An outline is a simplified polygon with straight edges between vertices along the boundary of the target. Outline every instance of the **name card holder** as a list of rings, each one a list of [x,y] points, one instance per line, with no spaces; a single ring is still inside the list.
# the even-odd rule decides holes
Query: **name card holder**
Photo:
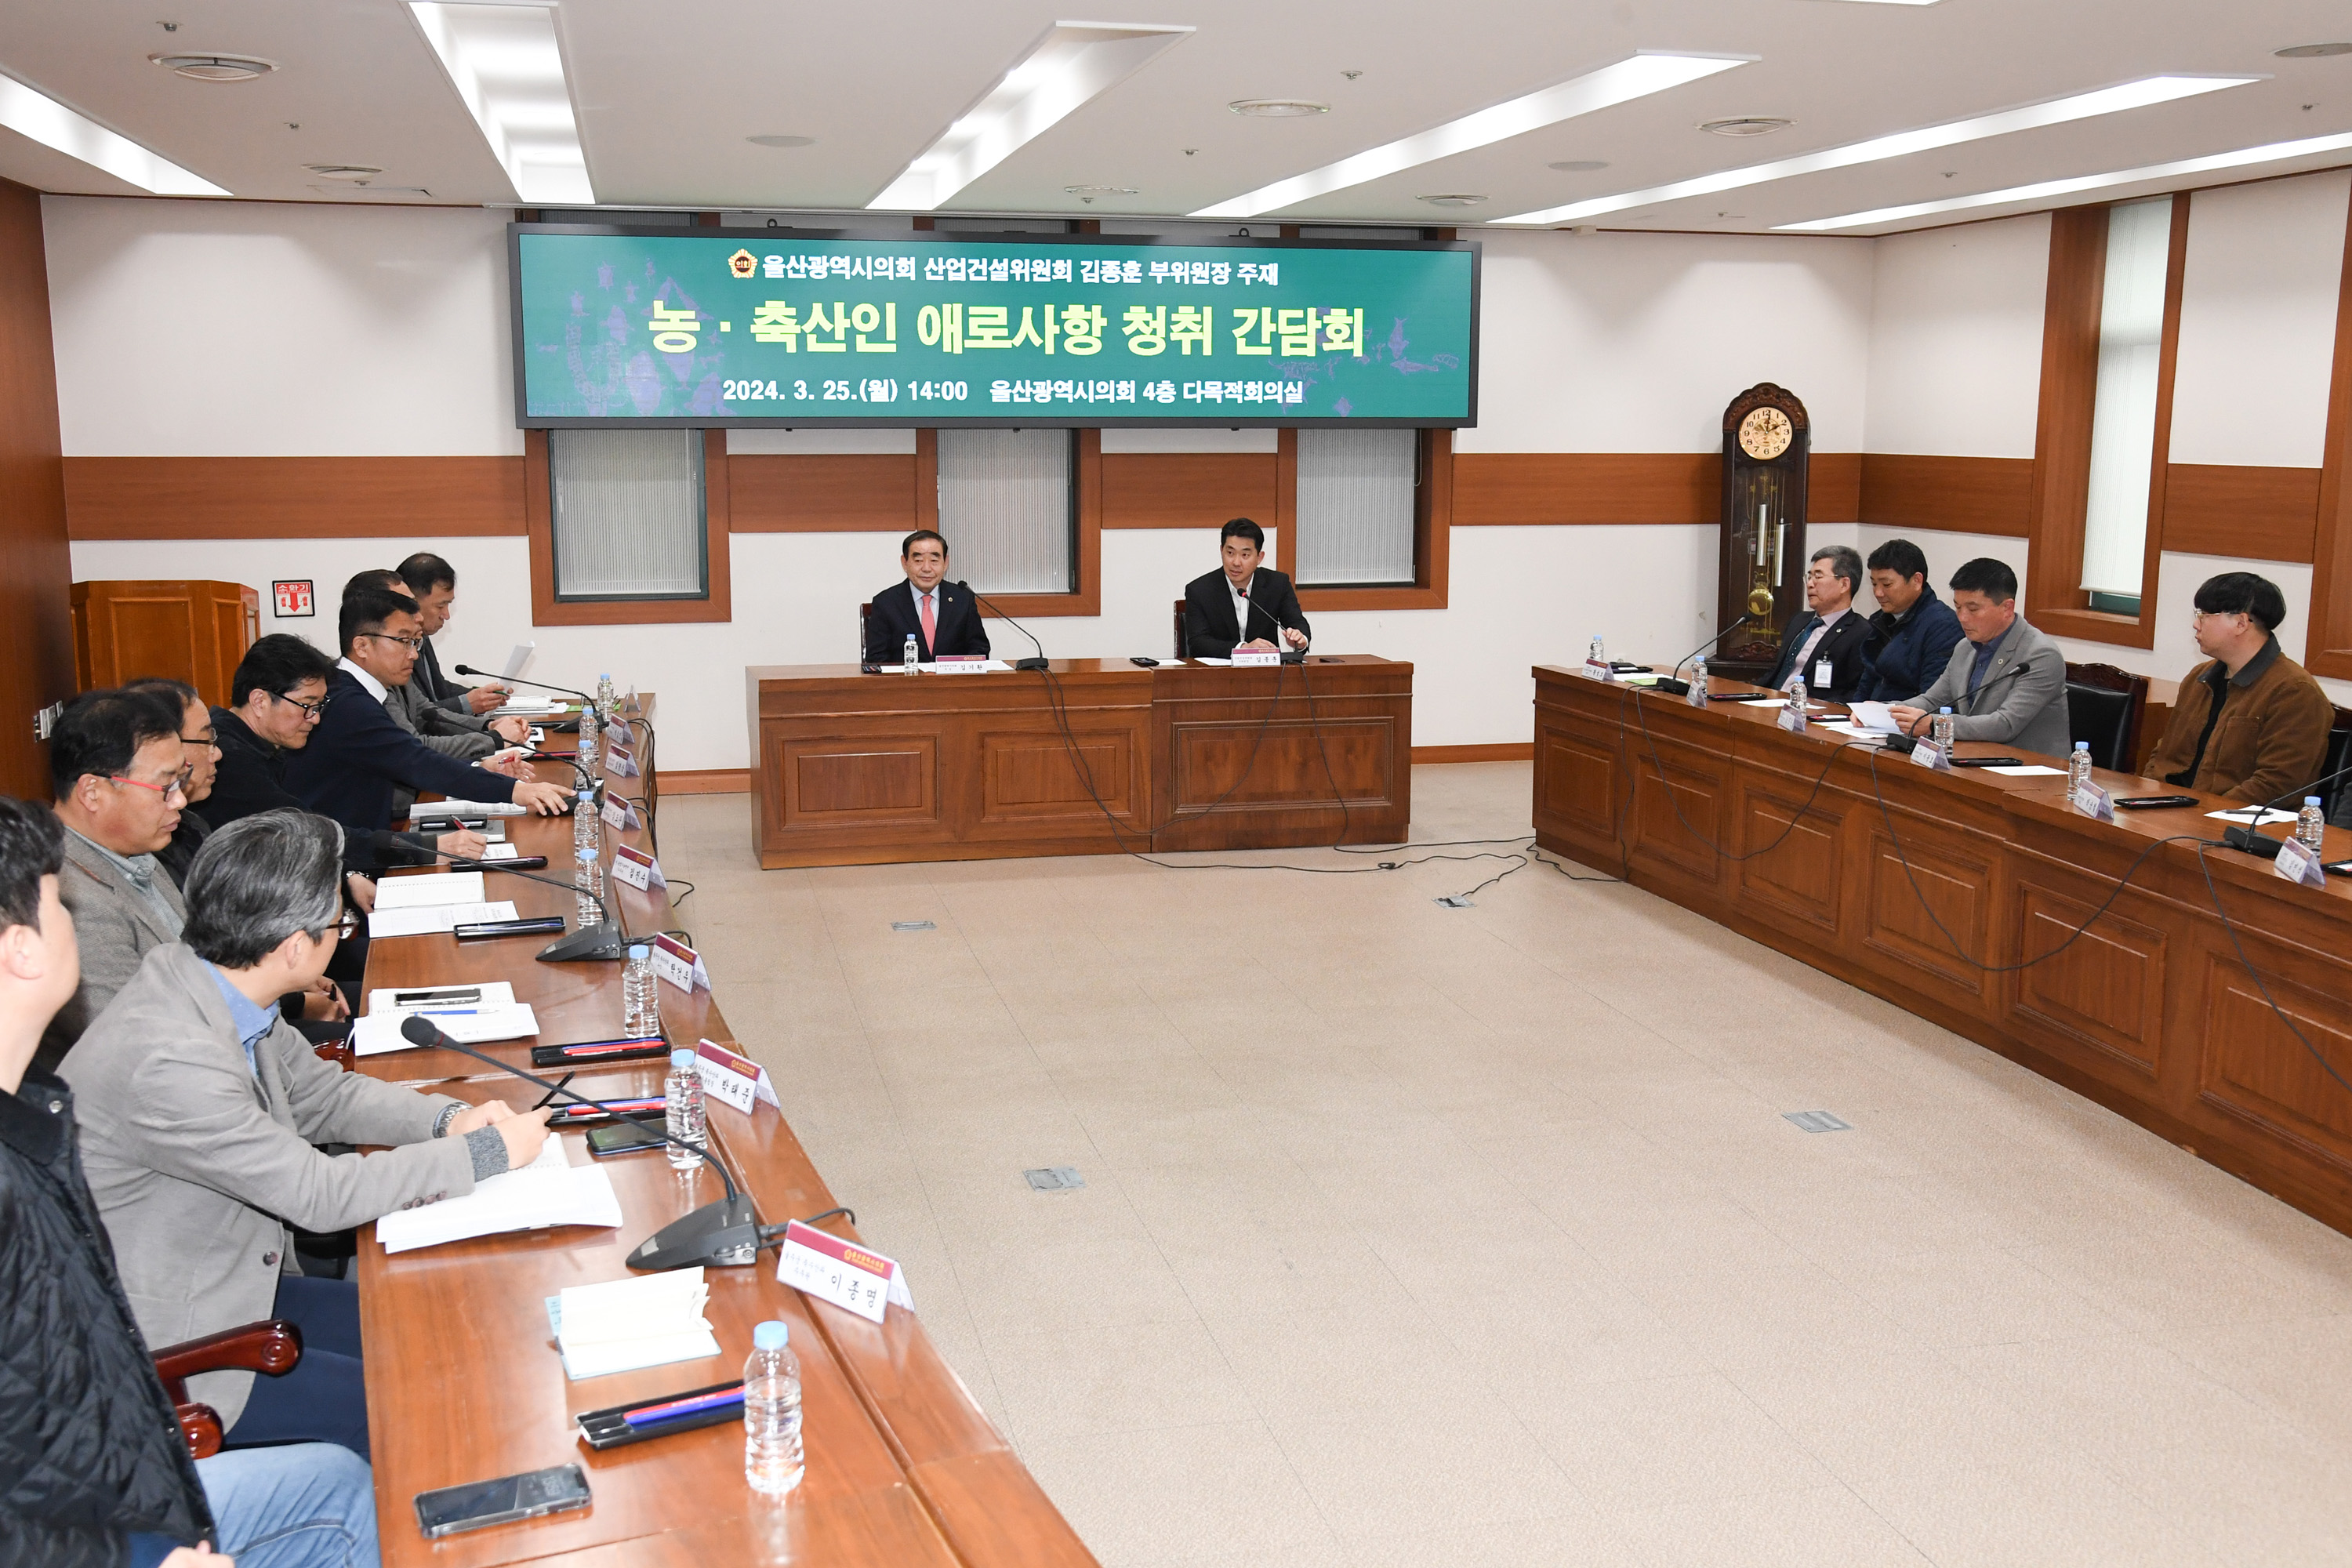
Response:
[[[608,792],[601,815],[602,820],[615,830],[631,831],[641,829],[644,825],[633,804],[625,798]]]
[[[1804,710],[1784,704],[1778,711],[1777,721],[1779,727],[1792,733],[1804,734],[1808,730],[1807,715]]]
[[[780,1251],[777,1280],[804,1294],[849,1310],[878,1324],[885,1321],[887,1305],[894,1302],[911,1311],[912,1303],[898,1266],[892,1260],[797,1221],[792,1221]]]
[[[2319,854],[2292,837],[2282,842],[2279,852],[2272,864],[2275,874],[2289,880],[2309,886],[2325,887],[2326,880],[2326,869]]]
[[[940,656],[934,660],[933,670],[940,674],[974,674],[986,672],[988,658],[984,656]]]
[[[656,857],[628,846],[616,844],[610,870],[614,879],[643,891],[657,887],[667,886]]]
[[[1914,764],[1937,771],[1952,772],[1949,754],[1945,749],[1927,740],[1920,740],[1915,745],[1909,759]]]
[[[1604,682],[1615,681],[1616,677],[1612,668],[1607,661],[1587,659],[1581,666],[1581,672],[1588,679]]]
[[[691,994],[698,988],[709,991],[710,984],[707,970],[695,949],[666,934],[656,934],[652,939],[651,963],[657,975],[666,982]]]
[[[1231,664],[1236,668],[1278,667],[1281,661],[1278,652],[1260,649],[1252,649],[1238,646],[1232,651]]]
[[[780,1110],[780,1103],[765,1069],[756,1063],[705,1037],[696,1047],[696,1069],[707,1092],[744,1114],[752,1114],[756,1104],[762,1101]]]
[[[2111,822],[2116,820],[2112,795],[2105,788],[2094,783],[2086,782],[2074,787],[2070,794],[2070,804],[2074,810],[2097,820]]]

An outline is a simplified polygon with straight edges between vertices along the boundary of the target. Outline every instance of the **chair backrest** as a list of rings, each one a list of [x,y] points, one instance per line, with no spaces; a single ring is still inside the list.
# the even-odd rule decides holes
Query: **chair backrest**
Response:
[[[857,656],[861,664],[868,659],[871,647],[869,637],[869,625],[872,606],[870,601],[858,605],[858,629]]]
[[[2095,766],[2111,771],[2137,772],[2137,744],[2150,679],[2106,664],[2070,664],[2066,665],[2066,691],[2069,711],[2070,740],[2088,742]]]
[[[2321,774],[2333,774],[2352,762],[2352,710],[2338,707],[2334,710],[2334,720],[2328,737]],[[2352,779],[2336,779],[2321,785],[2324,807],[2333,821],[2337,804],[2352,793]]]
[[[1174,601],[1173,613],[1173,657],[1181,660],[1189,658],[1187,630],[1186,600],[1180,598]]]

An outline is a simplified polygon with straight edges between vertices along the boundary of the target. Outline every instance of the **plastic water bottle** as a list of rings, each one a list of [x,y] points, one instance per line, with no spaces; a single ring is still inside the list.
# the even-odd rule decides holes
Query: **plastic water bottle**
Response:
[[[578,924],[584,929],[602,923],[604,917],[599,899],[603,891],[601,855],[594,847],[582,847],[575,851],[575,870],[574,884],[577,890],[576,909]]]
[[[2322,850],[2326,823],[2319,796],[2305,796],[2294,834],[2298,841],[2315,852]]]
[[[747,1481],[753,1490],[780,1497],[800,1485],[804,1468],[800,1366],[789,1345],[789,1325],[781,1321],[769,1321],[754,1327],[754,1351],[746,1363],[743,1377]]]
[[[624,1035],[635,1038],[650,1038],[662,1034],[656,979],[651,962],[651,949],[643,943],[629,946],[624,977]]]
[[[596,706],[602,714],[611,714],[615,703],[615,689],[613,678],[610,673],[600,673],[596,692]]]
[[[575,854],[582,849],[601,846],[601,834],[596,813],[590,793],[583,791],[576,798],[572,814]]]
[[[2076,741],[2068,759],[2069,793],[2090,783],[2093,770],[2093,761],[2087,742]]]
[[[577,763],[593,775],[598,765],[600,726],[593,705],[583,710],[578,722],[577,740]]]
[[[1948,706],[1939,709],[1937,715],[1931,721],[1931,737],[1934,744],[1939,749],[1948,753],[1954,742],[1955,724],[1951,709]]]
[[[1808,708],[1808,691],[1806,684],[1801,676],[1790,679],[1787,689],[1787,706],[1794,710],[1802,711]]]
[[[1706,658],[1702,654],[1692,663],[1689,688],[1686,699],[1689,705],[1696,707],[1707,707],[1709,697],[1708,687],[1709,676]]]
[[[1591,640],[1588,657],[1588,661],[1593,664],[1605,665],[1607,661],[1603,639],[1601,635],[1595,634]]]
[[[902,673],[911,676],[919,673],[919,646],[916,637],[910,633],[905,640],[902,651]]]
[[[703,1148],[707,1139],[705,1105],[701,1079],[694,1066],[696,1053],[689,1047],[677,1047],[670,1053],[670,1069],[666,1079],[667,1131],[670,1138]],[[703,1163],[697,1154],[674,1143],[665,1144],[670,1164],[677,1170],[695,1170]]]

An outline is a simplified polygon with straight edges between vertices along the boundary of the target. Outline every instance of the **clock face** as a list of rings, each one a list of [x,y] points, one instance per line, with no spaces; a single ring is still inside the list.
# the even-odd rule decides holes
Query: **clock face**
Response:
[[[1788,449],[1793,438],[1793,427],[1788,416],[1780,409],[1768,405],[1755,409],[1743,418],[1738,429],[1739,447],[1750,458],[1761,462],[1776,458]]]

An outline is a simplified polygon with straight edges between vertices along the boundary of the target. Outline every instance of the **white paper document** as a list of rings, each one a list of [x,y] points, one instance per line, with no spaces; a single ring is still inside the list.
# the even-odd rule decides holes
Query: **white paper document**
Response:
[[[519,858],[518,847],[509,842],[488,843],[480,858],[487,860],[506,860]]]
[[[535,651],[535,640],[513,646],[501,669],[501,678],[510,679],[520,676],[521,671],[527,667]]]
[[[443,800],[432,802],[418,802],[410,805],[409,816],[412,825],[457,816],[508,817],[526,815],[526,807],[508,803],[489,803],[461,800]]]
[[[459,924],[519,919],[512,900],[466,904],[445,904],[377,910],[369,916],[369,933],[372,939],[449,933]]]
[[[2295,820],[2298,814],[2282,809],[2261,806],[2251,806],[2242,808],[2213,811],[2206,814],[2209,818],[2252,826],[2260,826],[2273,821],[2288,822]]]
[[[702,1268],[698,1267],[562,1289],[551,1301],[550,1313],[567,1374],[575,1380],[719,1354],[719,1348],[704,1315],[709,1295]]]
[[[448,873],[385,877],[378,882],[374,909],[381,910],[402,910],[449,904],[478,904],[485,900],[484,872],[477,870]]]
[[[561,1137],[550,1137],[531,1165],[481,1181],[471,1194],[385,1215],[376,1221],[377,1238],[388,1253],[396,1253],[485,1235],[562,1225],[620,1226],[623,1216],[606,1171],[593,1163],[576,1167],[569,1165]]]
[[[1194,656],[1189,662],[1215,667],[1230,667],[1233,663],[1232,658],[1222,658],[1204,656]]]
[[[1890,705],[1883,702],[1868,700],[1861,700],[1849,705],[1853,721],[1861,728],[1875,731],[1895,732],[1899,727],[1892,717]]]
[[[527,1037],[540,1032],[533,1011],[529,1004],[515,1004],[503,1006],[484,1006],[461,1010],[425,1008],[372,1014],[354,1021],[351,1037],[355,1055],[362,1058],[416,1047],[400,1033],[403,1023],[409,1016],[427,1016],[448,1038],[469,1045]]]
[[[2066,770],[2042,764],[2028,764],[1990,766],[1982,771],[2014,777],[2052,776],[2064,776]]]
[[[456,983],[447,985],[404,988],[379,988],[367,993],[365,1012],[371,1016],[387,1014],[401,1016],[415,1012],[436,1012],[448,1009],[511,1006],[516,1001],[510,982],[488,982],[479,984]]]

